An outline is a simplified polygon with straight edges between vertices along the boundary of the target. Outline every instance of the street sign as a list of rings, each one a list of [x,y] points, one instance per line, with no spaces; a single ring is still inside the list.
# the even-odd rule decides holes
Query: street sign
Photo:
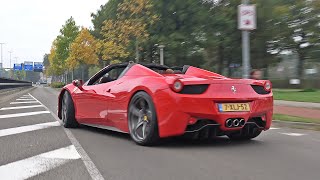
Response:
[[[14,68],[13,66],[14,71],[21,71],[22,69],[22,64],[21,63],[19,64],[14,64]]]
[[[27,71],[33,71],[33,62],[24,62],[24,70]]]
[[[43,63],[41,62],[34,62],[34,72],[43,72]]]
[[[238,28],[241,30],[255,30],[256,28],[256,6],[254,5],[239,5],[238,8]]]

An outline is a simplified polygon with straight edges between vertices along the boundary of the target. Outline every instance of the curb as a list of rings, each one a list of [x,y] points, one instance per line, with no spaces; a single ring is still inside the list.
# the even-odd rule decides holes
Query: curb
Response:
[[[311,123],[295,122],[286,121],[276,120],[272,120],[272,124],[273,124],[280,127],[286,127],[299,129],[303,129],[318,130],[320,131],[320,124],[315,123]]]

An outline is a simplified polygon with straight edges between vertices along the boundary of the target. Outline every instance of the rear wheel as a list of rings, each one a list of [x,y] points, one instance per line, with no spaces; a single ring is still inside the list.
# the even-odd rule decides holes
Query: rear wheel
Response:
[[[240,131],[232,133],[227,135],[231,140],[249,140],[255,138],[261,134],[262,130],[261,130],[257,128],[247,128],[249,129],[244,129]]]
[[[130,135],[131,137],[135,142],[136,143],[140,145],[151,145],[155,143],[159,138],[158,131],[158,126],[156,113],[155,108],[153,102],[151,98],[147,93],[143,92],[137,92],[133,97],[129,105],[128,114],[128,120]]]
[[[65,92],[62,98],[61,107],[61,114],[62,118],[63,126],[67,128],[74,128],[79,126],[79,125],[75,118],[75,114],[74,105],[71,97],[69,93],[67,92]]]

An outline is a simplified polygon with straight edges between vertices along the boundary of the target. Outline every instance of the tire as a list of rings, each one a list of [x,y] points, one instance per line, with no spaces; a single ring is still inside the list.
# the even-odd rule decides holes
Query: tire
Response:
[[[255,138],[261,134],[262,130],[255,128],[251,128],[247,131],[240,131],[232,133],[227,135],[231,140],[250,140],[254,138]]]
[[[134,142],[139,145],[146,146],[154,145],[157,141],[159,138],[157,117],[154,104],[151,97],[145,92],[140,92],[136,93],[132,98],[129,104],[128,113],[128,123],[130,135]]]
[[[75,114],[74,105],[71,97],[69,93],[67,92],[65,92],[62,98],[61,105],[61,114],[63,125],[66,128],[75,128],[79,126],[79,124],[76,120],[75,118]]]

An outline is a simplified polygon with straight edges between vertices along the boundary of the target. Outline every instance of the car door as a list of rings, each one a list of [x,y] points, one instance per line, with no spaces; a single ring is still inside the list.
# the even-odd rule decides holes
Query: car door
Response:
[[[119,69],[119,66],[114,68],[108,69],[96,77],[94,81],[87,84],[83,86],[84,91],[76,90],[74,96],[76,99],[77,119],[80,123],[94,125],[92,124],[108,126],[112,126],[112,122],[108,120],[108,106],[112,98],[114,98],[113,94],[110,93],[112,87],[117,81],[117,72],[123,68]],[[108,82],[98,82],[103,78],[108,76],[109,78]]]
[[[108,88],[115,82],[110,82],[108,83],[100,84],[89,86],[83,86],[84,91],[77,90],[75,97],[76,99],[77,115],[77,119],[80,123],[85,124],[100,124],[110,125],[112,124],[108,123],[107,115],[109,98],[112,96],[108,91]]]

